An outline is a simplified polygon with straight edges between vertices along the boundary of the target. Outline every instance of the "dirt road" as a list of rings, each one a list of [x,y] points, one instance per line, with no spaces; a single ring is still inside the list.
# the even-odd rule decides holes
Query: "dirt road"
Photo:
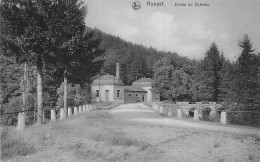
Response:
[[[231,125],[221,125],[217,123],[201,121],[186,120],[184,119],[180,120],[176,118],[163,118],[153,112],[149,107],[144,105],[141,103],[135,103],[131,104],[127,104],[121,105],[117,107],[110,111],[110,113],[111,113],[117,117],[130,121],[134,121],[142,123],[149,123],[151,124],[178,127],[191,128],[195,129],[208,130],[222,132],[236,133],[240,134],[251,135],[255,135],[260,137],[260,129],[237,126]]]

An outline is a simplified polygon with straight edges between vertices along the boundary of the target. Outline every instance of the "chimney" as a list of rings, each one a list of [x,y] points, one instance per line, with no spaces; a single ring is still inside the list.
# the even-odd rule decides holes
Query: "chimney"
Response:
[[[119,69],[119,63],[116,63],[116,75],[117,83],[119,83],[120,74],[119,71],[120,67]]]

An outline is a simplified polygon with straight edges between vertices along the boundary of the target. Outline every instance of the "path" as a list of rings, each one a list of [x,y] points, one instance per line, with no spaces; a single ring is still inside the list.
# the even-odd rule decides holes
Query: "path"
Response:
[[[239,126],[229,125],[221,125],[217,123],[213,123],[209,122],[201,121],[184,120],[169,118],[162,117],[157,114],[149,107],[140,103],[133,103],[131,104],[124,104],[117,107],[111,110],[110,113],[114,114],[117,117],[130,121],[134,121],[143,123],[147,123],[161,125],[165,125],[175,127],[181,127],[199,129],[200,129],[223,132],[235,133],[252,135],[256,135],[260,137],[260,129],[255,128],[251,128]]]

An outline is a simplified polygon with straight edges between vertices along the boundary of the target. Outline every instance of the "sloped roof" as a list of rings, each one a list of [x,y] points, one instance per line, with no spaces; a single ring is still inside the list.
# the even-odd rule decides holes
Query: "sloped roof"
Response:
[[[154,81],[150,78],[139,78],[141,79],[134,81],[138,83],[139,82],[152,82]]]
[[[147,91],[140,87],[134,86],[124,86],[124,91],[127,92],[147,92]]]
[[[106,74],[108,75],[103,75],[93,81],[92,85],[123,85],[123,83],[121,79],[120,78],[118,83],[117,81],[117,78],[115,76],[111,75],[110,75]]]
[[[154,81],[152,79],[148,78],[142,78],[134,82],[133,83],[132,85],[134,86],[143,87],[152,87],[152,85]]]

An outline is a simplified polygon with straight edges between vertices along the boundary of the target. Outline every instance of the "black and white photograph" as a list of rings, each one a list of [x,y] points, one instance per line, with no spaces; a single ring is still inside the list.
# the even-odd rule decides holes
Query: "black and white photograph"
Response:
[[[0,0],[0,162],[6,162],[260,162],[260,0]]]

